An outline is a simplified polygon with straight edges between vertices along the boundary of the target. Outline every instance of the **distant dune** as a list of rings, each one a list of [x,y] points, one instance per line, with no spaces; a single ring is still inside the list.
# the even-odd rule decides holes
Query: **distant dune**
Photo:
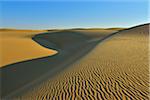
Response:
[[[32,40],[32,37],[37,34],[46,31],[32,30],[24,30],[8,29],[0,29],[0,41],[1,47],[0,45],[1,51],[1,56],[2,54],[0,61],[0,67],[2,67],[6,65],[14,63],[31,59],[40,58],[38,57],[43,57],[56,54],[57,52],[54,50],[47,49],[41,46]]]
[[[100,29],[86,29],[84,30],[74,30],[75,32],[79,32],[91,37],[96,38],[97,38],[101,37],[106,36],[110,33],[114,33],[118,31],[119,30],[114,30]]]
[[[123,28],[119,27],[121,28],[118,27],[114,28],[116,27],[112,28],[73,28],[69,30],[100,30],[98,31],[105,30],[117,30],[115,31],[126,29],[128,28]]]
[[[121,28],[117,27],[119,28],[107,28],[104,30],[117,30],[115,31],[119,30],[123,30],[128,28]]]
[[[77,62],[72,65],[67,69],[60,73],[56,76],[48,79],[38,86],[29,90],[25,93],[17,97],[20,100],[50,100],[54,99],[59,100],[112,100],[124,100],[128,99],[133,100],[148,100],[149,90],[149,70],[148,53],[149,29],[148,24],[145,25],[137,26],[132,28],[121,31],[116,33],[112,36],[109,36],[106,41],[101,42],[88,54]],[[81,48],[84,49],[86,48]]]

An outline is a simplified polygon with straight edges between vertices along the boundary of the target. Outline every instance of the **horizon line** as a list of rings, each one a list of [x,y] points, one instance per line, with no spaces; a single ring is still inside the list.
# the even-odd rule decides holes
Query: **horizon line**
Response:
[[[108,27],[110,26],[106,27],[100,27],[94,26],[96,27],[89,27],[91,26],[87,27],[86,26],[84,27],[74,27],[76,26],[72,27],[66,27],[62,28],[64,27],[60,27],[56,28],[58,27],[54,28],[24,28],[10,27],[5,26],[7,27],[0,27],[0,29],[11,29],[24,30],[60,30],[58,29],[62,30],[65,29],[63,30],[68,29],[102,29],[115,28],[128,28],[140,25],[149,24],[150,24],[150,22],[146,22],[144,23],[133,24],[131,25],[125,26],[117,25],[113,27],[112,26]]]

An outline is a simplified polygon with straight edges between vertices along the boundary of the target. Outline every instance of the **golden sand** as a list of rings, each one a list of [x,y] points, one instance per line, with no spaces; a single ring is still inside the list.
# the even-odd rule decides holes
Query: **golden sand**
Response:
[[[0,30],[0,40],[1,56],[2,54],[0,61],[0,67],[10,64],[22,61],[33,59],[41,57],[43,57],[56,54],[57,52],[53,50],[47,49],[41,46],[37,43],[32,40],[31,37],[35,35],[36,34],[41,33],[46,31],[41,31],[25,30],[9,30],[5,29],[7,30]]]
[[[39,86],[30,90],[23,95],[18,98],[24,100],[53,100],[51,99],[60,100],[127,100],[125,99],[132,100],[148,100],[149,86],[149,81],[148,62],[148,26],[143,26],[132,29],[120,32],[120,34],[118,34],[101,43],[91,52],[79,61],[75,63],[66,70],[55,77],[44,82]]]

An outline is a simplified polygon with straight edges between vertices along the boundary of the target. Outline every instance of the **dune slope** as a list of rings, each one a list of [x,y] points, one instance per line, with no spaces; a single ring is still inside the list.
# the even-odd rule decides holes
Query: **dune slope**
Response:
[[[15,30],[5,29],[1,29],[0,32],[0,50],[1,54],[0,63],[0,67],[4,67],[6,65],[22,61],[33,59],[41,57],[43,57],[56,54],[58,52],[54,50],[47,49],[41,46],[32,40],[32,37],[37,34],[45,31],[40,31],[24,30]]]
[[[96,39],[87,35],[81,33],[68,30],[63,30],[65,31],[53,32],[54,33],[49,32],[41,34],[35,35],[32,39],[37,42],[41,45],[47,48],[51,48],[57,50],[58,52],[56,55],[38,58],[38,59],[29,60],[12,64],[8,65],[4,67],[0,68],[1,74],[1,97],[4,98],[10,98],[13,96],[18,95],[27,90],[31,87],[33,87],[41,82],[46,79],[51,77],[65,69],[71,64],[78,60],[86,54],[96,46],[99,41],[100,40],[104,38],[104,36],[99,36],[99,39]],[[107,33],[107,35],[110,34],[112,33]],[[11,85],[9,84],[10,82],[11,84]]]
[[[148,44],[149,36],[148,38],[149,29],[148,25],[138,26],[133,28],[122,31],[111,37],[105,41],[96,46],[94,50],[84,57],[79,61],[75,63],[66,70],[58,75],[51,79],[51,78],[47,80],[37,87],[31,89],[26,93],[17,97],[20,100],[46,100],[50,99],[63,100],[77,99],[78,100],[114,100],[119,99],[124,100],[128,99],[137,100],[148,100],[149,90],[149,79],[148,56]]]

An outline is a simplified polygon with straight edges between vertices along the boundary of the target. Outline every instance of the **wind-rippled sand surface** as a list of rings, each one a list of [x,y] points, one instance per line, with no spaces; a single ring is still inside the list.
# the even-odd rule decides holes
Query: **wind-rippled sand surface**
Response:
[[[19,97],[17,99],[26,100],[63,100],[116,100],[121,100],[125,99],[132,100],[148,100],[149,88],[149,79],[148,56],[148,42],[149,38],[148,33],[148,24],[143,26],[135,27],[135,28],[123,31],[120,32],[101,43],[97,45],[97,47],[79,61],[75,63],[63,72],[58,74],[58,75],[51,79],[49,79],[44,82],[39,86],[30,90],[26,93]]]

